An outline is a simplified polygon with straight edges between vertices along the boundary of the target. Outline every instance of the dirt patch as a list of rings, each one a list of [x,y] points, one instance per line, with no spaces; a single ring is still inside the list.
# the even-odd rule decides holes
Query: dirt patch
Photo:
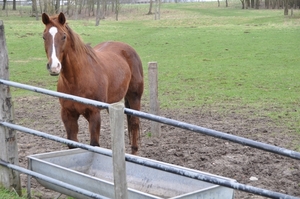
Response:
[[[150,122],[143,119],[142,124],[143,130],[139,155],[145,157],[198,170],[236,179],[238,182],[274,191],[296,196],[300,197],[300,166],[299,161],[277,155],[234,143],[166,125],[162,125],[162,135],[160,139],[152,138],[149,136],[150,128]],[[276,125],[272,120],[264,116],[254,116],[253,111],[242,107],[238,112],[228,109],[226,113],[220,114],[211,107],[203,107],[199,109],[180,111],[161,110],[161,115],[170,118],[228,133],[287,148],[294,150],[300,144],[300,136],[295,135],[292,131],[281,126]],[[14,122],[24,126],[62,137],[66,137],[64,128],[60,118],[60,106],[57,99],[53,97],[42,96],[40,97],[20,98],[14,99],[16,117]],[[19,159],[20,165],[27,168],[27,161],[26,156],[33,154],[68,149],[65,145],[27,134],[18,132]],[[111,148],[108,115],[105,111],[103,111],[100,143],[102,147]],[[58,196],[59,194],[44,188],[33,180],[32,187],[35,198],[53,198]],[[83,143],[89,143],[89,135],[87,131],[87,123],[84,119],[80,118],[80,125],[79,140]],[[265,198],[239,191],[235,191],[235,199]],[[22,174],[22,187],[26,188],[26,176]],[[128,143],[128,139],[126,139],[126,151],[130,154],[130,149]],[[143,106],[143,111],[147,112],[149,109],[147,104]],[[253,181],[249,180],[254,176],[259,180]]]

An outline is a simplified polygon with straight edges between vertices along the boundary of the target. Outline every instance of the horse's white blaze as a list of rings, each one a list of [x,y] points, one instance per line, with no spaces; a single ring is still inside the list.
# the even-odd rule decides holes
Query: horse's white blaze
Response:
[[[49,30],[49,32],[52,36],[52,50],[51,57],[52,61],[50,67],[50,72],[55,73],[59,73],[61,69],[61,64],[59,60],[56,55],[56,51],[54,39],[55,39],[55,36],[58,31],[56,27],[51,27]]]

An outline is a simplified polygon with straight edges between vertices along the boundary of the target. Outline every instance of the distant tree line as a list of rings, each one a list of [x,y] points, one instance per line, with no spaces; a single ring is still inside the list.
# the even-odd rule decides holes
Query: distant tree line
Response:
[[[70,16],[74,16],[76,18],[81,15],[84,14],[88,16],[99,16],[97,17],[102,18],[106,15],[105,14],[109,9],[113,12],[118,12],[119,8],[120,1],[118,0],[32,0],[32,12],[33,14],[38,13],[42,13],[44,12],[50,14],[58,14],[59,12],[63,12],[68,15]]]
[[[297,9],[295,8],[299,8],[300,4],[300,0],[265,0],[264,2],[259,0],[240,0],[242,4],[242,9],[253,8],[257,9],[261,8],[270,9],[274,9],[285,8],[286,5],[287,7],[287,9],[292,8]]]
[[[116,20],[118,20],[118,14],[120,9],[120,5],[126,3],[149,3],[149,10],[148,14],[152,14],[152,6],[153,2],[162,2],[167,3],[172,2],[176,3],[183,2],[189,2],[202,1],[200,0],[27,0],[27,3],[31,4],[33,17],[39,13],[45,12],[51,14],[62,12],[76,18],[83,13],[88,16],[96,16],[98,22],[105,17],[107,12],[114,12],[116,15]],[[288,13],[288,9],[299,9],[300,5],[300,0],[241,0],[241,9],[247,9],[251,8],[256,9],[284,9],[284,14],[287,15]],[[17,9],[17,0],[2,0],[2,10],[5,10],[7,2],[12,2],[12,9],[15,10]],[[226,8],[228,6],[228,0],[224,0]],[[219,7],[220,5],[220,0],[216,0]],[[26,1],[18,0],[18,2],[22,2],[26,3]]]

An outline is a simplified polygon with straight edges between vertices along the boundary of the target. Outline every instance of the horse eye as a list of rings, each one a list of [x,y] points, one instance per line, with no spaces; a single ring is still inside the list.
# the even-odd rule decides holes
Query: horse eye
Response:
[[[64,35],[62,39],[63,40],[67,39],[66,38],[66,35]]]
[[[45,40],[46,40],[44,36],[42,37],[44,41]]]

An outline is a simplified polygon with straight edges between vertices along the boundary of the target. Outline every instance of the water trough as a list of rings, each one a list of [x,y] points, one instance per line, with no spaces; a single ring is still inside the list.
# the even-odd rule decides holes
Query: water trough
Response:
[[[29,163],[28,165],[29,169],[36,172],[61,181],[87,190],[104,196],[110,198],[114,198],[113,174],[112,161],[111,157],[81,149],[73,149],[71,150],[66,150],[33,155],[28,156]],[[217,199],[234,199],[234,190],[229,188],[220,186],[194,179],[133,163],[126,161],[126,169],[128,189],[128,198],[133,199],[161,199],[165,198],[188,199],[208,199],[212,198]],[[49,189],[77,198],[83,199],[88,197],[81,194],[52,184],[42,180],[37,180],[40,184]],[[235,181],[235,180],[178,166],[140,157],[139,158],[180,169],[184,171],[191,171],[203,174],[211,177],[212,176],[222,179]]]

